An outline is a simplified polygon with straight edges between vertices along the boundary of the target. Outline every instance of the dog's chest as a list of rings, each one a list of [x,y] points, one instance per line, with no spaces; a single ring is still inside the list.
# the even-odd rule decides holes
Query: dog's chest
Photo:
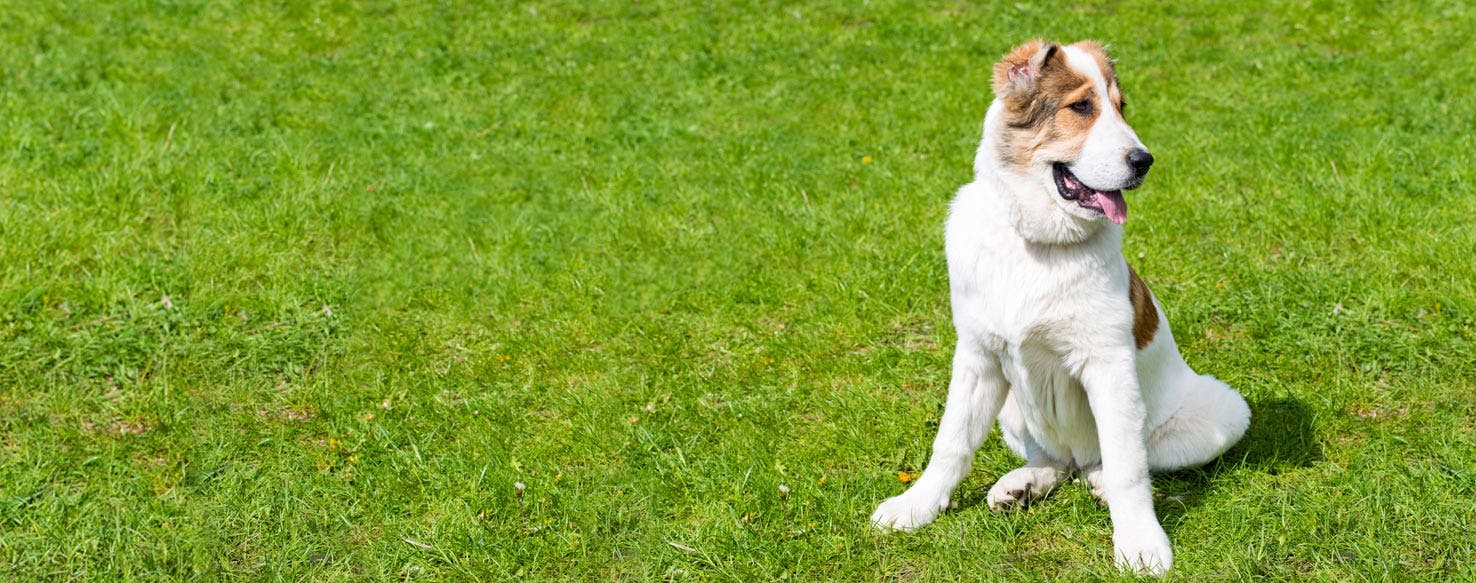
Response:
[[[1025,257],[1006,251],[981,247],[961,250],[951,249],[949,258],[952,299],[956,326],[961,334],[981,340],[988,346],[998,348],[1036,343],[1061,350],[1090,331],[1112,307],[1104,305],[1103,299],[1113,295],[1108,277],[1081,257],[1066,255],[1043,262],[1037,257]]]
[[[1117,342],[1131,326],[1132,312],[1128,299],[1127,270],[1120,253],[1120,231],[1106,228],[1091,240],[1071,245],[1051,246],[1026,243],[997,213],[991,213],[988,197],[970,196],[968,187],[955,202],[947,230],[946,247],[955,324],[961,337],[976,338],[990,348],[1038,342],[1068,350],[1070,345],[1096,341],[1096,336],[1112,336],[1106,341]]]

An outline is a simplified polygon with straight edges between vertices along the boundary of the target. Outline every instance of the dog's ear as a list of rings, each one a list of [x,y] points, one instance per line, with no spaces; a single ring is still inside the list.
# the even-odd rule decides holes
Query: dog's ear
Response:
[[[1042,40],[1035,39],[1016,47],[994,66],[993,86],[996,96],[1006,96],[1027,94],[1034,89],[1041,74],[1050,67],[1064,66],[1064,56],[1059,45]]]

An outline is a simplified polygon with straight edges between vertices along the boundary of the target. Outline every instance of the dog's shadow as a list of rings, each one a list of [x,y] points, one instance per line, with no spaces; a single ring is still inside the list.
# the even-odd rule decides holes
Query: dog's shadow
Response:
[[[1211,494],[1217,482],[1216,475],[1234,470],[1245,470],[1273,475],[1295,468],[1308,467],[1323,459],[1323,452],[1315,437],[1311,409],[1298,399],[1289,396],[1249,403],[1252,414],[1250,424],[1245,435],[1239,443],[1215,461],[1203,467],[1153,476],[1156,506],[1165,529],[1171,532],[1181,520]]]

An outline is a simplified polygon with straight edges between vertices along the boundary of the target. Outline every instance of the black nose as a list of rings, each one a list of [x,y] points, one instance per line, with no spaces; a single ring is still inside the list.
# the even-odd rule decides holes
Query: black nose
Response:
[[[1135,148],[1130,151],[1127,156],[1127,162],[1133,168],[1135,173],[1140,177],[1144,176],[1148,172],[1154,161],[1154,157],[1146,150],[1139,148]]]

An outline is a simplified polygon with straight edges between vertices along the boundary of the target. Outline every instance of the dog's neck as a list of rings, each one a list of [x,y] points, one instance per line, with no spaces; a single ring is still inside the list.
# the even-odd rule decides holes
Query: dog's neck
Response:
[[[1062,209],[1053,185],[1040,177],[1050,170],[1039,170],[1036,175],[1023,174],[1005,167],[1001,153],[1004,146],[998,112],[1001,103],[996,99],[985,119],[983,137],[976,153],[975,168],[975,182],[988,185],[1000,197],[1008,212],[1008,221],[1018,236],[1028,243],[1043,245],[1074,245],[1090,242],[1101,232],[1111,229],[1107,221],[1087,220],[1072,215]]]

